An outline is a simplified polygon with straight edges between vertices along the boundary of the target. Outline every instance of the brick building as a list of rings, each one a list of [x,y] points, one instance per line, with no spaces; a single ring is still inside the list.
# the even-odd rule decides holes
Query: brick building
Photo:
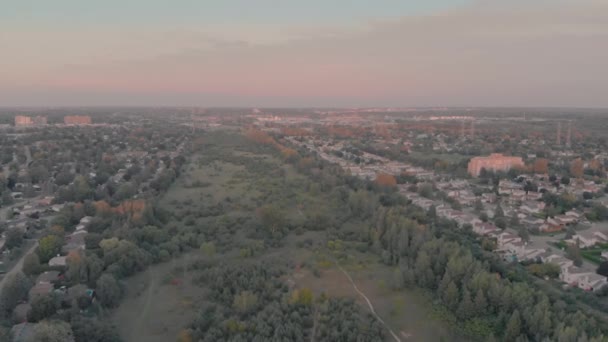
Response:
[[[67,125],[88,125],[92,123],[91,117],[89,116],[65,116],[64,119],[64,123]]]

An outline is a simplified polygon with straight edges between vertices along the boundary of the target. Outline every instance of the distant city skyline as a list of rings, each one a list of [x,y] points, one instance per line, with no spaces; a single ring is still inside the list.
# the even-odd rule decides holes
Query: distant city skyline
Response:
[[[0,12],[0,45],[3,51],[0,66],[0,106],[180,106],[287,107],[420,107],[427,106],[494,107],[570,107],[593,108],[608,107],[608,16],[608,2],[601,0],[512,0],[451,0],[409,1],[387,0],[282,1],[270,0],[182,1],[142,0],[91,2],[72,0],[42,1],[6,0]]]

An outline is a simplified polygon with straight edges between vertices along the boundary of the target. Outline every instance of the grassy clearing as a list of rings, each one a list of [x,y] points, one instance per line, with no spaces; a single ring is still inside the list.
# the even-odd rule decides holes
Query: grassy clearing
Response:
[[[192,275],[187,273],[174,272],[175,267],[188,260],[193,255],[187,255],[181,258],[165,263],[152,266],[145,271],[125,281],[126,298],[113,313],[113,321],[124,340],[128,342],[155,342],[174,341],[181,330],[186,327],[204,299],[204,291],[192,284]]]

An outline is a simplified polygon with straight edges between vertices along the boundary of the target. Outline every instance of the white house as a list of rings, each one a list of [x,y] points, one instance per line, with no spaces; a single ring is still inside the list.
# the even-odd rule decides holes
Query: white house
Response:
[[[67,265],[66,257],[64,256],[57,256],[52,258],[51,258],[48,263],[49,266],[53,266],[64,267]]]
[[[578,243],[581,248],[586,248],[591,247],[598,243],[603,243],[608,242],[608,236],[606,233],[598,231],[587,231],[583,232],[576,233],[571,239],[565,241],[572,243]]]

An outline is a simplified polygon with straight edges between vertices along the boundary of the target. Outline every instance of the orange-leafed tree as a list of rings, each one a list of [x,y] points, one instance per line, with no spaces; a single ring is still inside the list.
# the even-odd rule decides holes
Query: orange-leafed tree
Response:
[[[580,158],[576,158],[578,159],[573,160],[570,165],[570,172],[573,177],[579,178],[583,177],[584,171],[584,163],[582,159]]]
[[[380,185],[385,186],[396,186],[397,184],[395,177],[389,174],[384,173],[381,173],[377,174],[375,182]]]
[[[533,172],[539,174],[544,174],[548,173],[548,167],[549,161],[545,158],[538,158],[534,161],[533,168]]]

